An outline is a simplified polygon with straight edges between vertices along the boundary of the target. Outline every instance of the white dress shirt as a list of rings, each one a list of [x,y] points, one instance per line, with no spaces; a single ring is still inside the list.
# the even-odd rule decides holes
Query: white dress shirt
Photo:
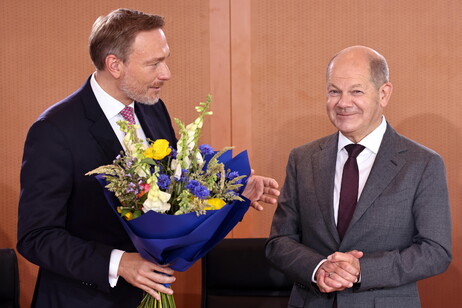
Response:
[[[384,116],[382,116],[382,123],[373,131],[359,142],[358,144],[363,145],[365,148],[357,157],[359,177],[358,192],[358,201],[360,197],[375,160],[387,127],[386,121]],[[344,165],[348,157],[348,153],[344,146],[354,143],[346,137],[339,131],[336,165],[334,184],[333,198],[334,220],[337,225],[341,183]],[[327,259],[323,259],[314,270],[312,276],[312,281],[316,284],[315,275],[318,269]]]
[[[120,120],[124,120],[123,116],[119,113],[125,108],[125,105],[111,96],[100,87],[95,78],[95,74],[91,75],[90,84],[98,102],[115,133],[121,145],[125,149],[123,141],[125,133],[121,131],[117,123]],[[113,249],[111,253],[109,269],[109,283],[111,287],[115,287],[119,278],[118,274],[118,268],[124,251],[116,249]],[[137,131],[137,136],[144,141],[147,146],[146,137],[141,127]],[[135,124],[140,124],[135,112]],[[134,108],[134,101],[128,106]]]
[[[123,116],[119,113],[125,108],[125,105],[111,96],[100,87],[95,78],[95,75],[93,74],[90,80],[90,84],[98,102],[115,133],[121,145],[125,150],[125,146],[123,144],[123,139],[125,135],[120,129],[116,121],[124,120]],[[140,139],[144,140],[147,146],[146,137],[141,127],[137,131],[137,135]],[[135,124],[140,124],[135,112]],[[134,101],[128,106],[134,108]]]
[[[360,197],[375,160],[377,154],[385,132],[387,127],[385,117],[382,117],[382,123],[373,131],[359,142],[358,144],[362,145],[366,148],[357,156],[357,161],[359,174],[358,195],[358,201]],[[344,164],[348,158],[348,153],[344,146],[354,143],[346,137],[339,131],[338,147],[335,176],[333,201],[335,222],[337,225],[341,184]]]

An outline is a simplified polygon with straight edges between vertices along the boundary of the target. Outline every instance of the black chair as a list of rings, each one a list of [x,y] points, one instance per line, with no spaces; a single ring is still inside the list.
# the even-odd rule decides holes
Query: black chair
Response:
[[[288,306],[288,301],[293,282],[286,278],[284,274],[272,267],[266,259],[264,249],[266,238],[250,238],[246,239],[225,239],[207,254],[202,260],[202,308],[226,308],[231,307],[248,308],[280,308]]]
[[[13,249],[0,249],[0,308],[19,308],[19,279],[18,264],[16,254]]]

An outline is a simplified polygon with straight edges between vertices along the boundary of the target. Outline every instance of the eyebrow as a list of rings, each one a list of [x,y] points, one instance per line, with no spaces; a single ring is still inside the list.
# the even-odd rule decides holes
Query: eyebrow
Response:
[[[161,57],[156,58],[156,57],[149,59],[146,61],[144,62],[147,63],[160,62],[168,58],[169,58],[170,54],[170,52],[167,56]]]
[[[355,84],[349,87],[350,89],[353,88],[361,87],[363,88],[365,87],[361,84]],[[339,87],[332,83],[328,83],[327,86],[328,87],[335,87],[335,88],[339,89]]]
[[[333,87],[338,88],[335,84],[331,83],[329,83],[328,82],[327,87]]]

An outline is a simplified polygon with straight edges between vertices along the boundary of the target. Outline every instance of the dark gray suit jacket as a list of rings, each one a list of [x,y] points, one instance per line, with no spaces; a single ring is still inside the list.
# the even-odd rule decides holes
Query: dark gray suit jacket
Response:
[[[389,307],[400,308],[421,307],[416,282],[421,279],[438,274],[446,270],[451,260],[451,220],[444,164],[440,156],[434,152],[398,134],[388,125],[382,143],[344,239],[340,241],[334,220],[333,205],[333,193],[338,134],[331,135],[292,150],[287,167],[285,181],[274,217],[270,236],[266,248],[267,257],[273,264],[295,281],[289,303],[291,307],[332,308],[333,294],[321,293],[315,284],[311,282],[312,273],[319,262],[335,251],[347,252],[355,249],[365,252],[360,260],[361,270],[361,283],[336,294],[339,307]]]
[[[110,164],[123,148],[94,96],[88,79],[83,87],[67,98],[51,107],[40,116],[30,129],[26,140],[21,175],[21,193],[19,207],[18,238],[17,250],[27,259],[40,267],[32,306],[39,308],[80,308],[84,307],[105,308],[137,307],[142,298],[142,291],[132,286],[120,278],[115,288],[110,288],[108,280],[109,262],[112,249],[116,248],[127,251],[135,251],[133,244],[104,197],[102,188],[93,176],[85,176],[85,173],[101,165]],[[175,134],[165,105],[160,100],[157,104],[150,106],[135,103],[135,111],[147,137],[153,140],[163,137],[175,145]]]

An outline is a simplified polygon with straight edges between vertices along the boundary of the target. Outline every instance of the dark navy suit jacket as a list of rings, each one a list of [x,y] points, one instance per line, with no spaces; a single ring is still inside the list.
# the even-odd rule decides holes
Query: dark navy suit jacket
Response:
[[[85,176],[85,173],[101,165],[110,164],[123,148],[99,105],[88,81],[81,88],[70,96],[46,110],[30,128],[25,144],[21,175],[21,193],[19,207],[17,250],[27,259],[40,267],[32,306],[41,308],[122,307],[132,308],[137,306],[142,298],[142,291],[130,285],[121,276],[115,289],[109,286],[108,277],[110,254],[115,248],[131,252],[135,249],[126,233],[104,198],[103,189],[93,176]],[[159,101],[156,105],[149,106],[135,103],[135,110],[146,136],[152,140],[163,138],[174,144],[176,140],[168,112],[163,102]]]

